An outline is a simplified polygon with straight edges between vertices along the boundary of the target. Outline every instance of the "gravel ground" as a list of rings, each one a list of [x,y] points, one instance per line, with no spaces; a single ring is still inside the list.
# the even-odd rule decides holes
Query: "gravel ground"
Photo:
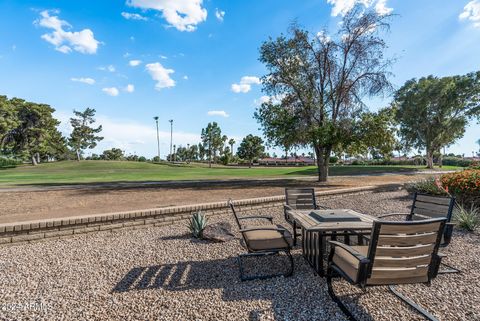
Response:
[[[237,239],[226,243],[215,244],[189,239],[184,223],[171,226],[84,235],[70,238],[0,248],[0,320],[344,320],[341,312],[327,295],[325,281],[316,275],[303,259],[298,248],[294,250],[295,270],[293,277],[244,282],[239,282],[236,256],[243,251]],[[429,287],[422,285],[405,285],[398,288],[442,320],[480,320],[480,281],[479,262],[480,238],[479,234],[467,234],[458,231],[445,253],[449,255],[448,262],[462,270],[462,274],[438,276]],[[342,281],[336,281],[335,289],[361,320],[423,320],[412,312],[383,287],[370,288],[366,294]],[[405,191],[367,194],[331,200],[324,205],[339,208],[350,208],[371,214],[405,211],[410,202]],[[280,266],[282,258],[271,258],[268,265],[257,263],[248,265],[254,270],[267,266]],[[234,225],[231,215],[211,218],[210,222],[227,221]],[[282,209],[271,210],[277,222],[282,222]]]

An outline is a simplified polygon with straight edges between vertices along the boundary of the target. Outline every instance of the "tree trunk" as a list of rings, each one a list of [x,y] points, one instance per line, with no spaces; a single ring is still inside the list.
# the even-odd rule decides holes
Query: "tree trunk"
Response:
[[[426,160],[427,162],[427,168],[431,169],[435,168],[433,166],[433,151],[429,150],[427,150]]]
[[[439,154],[438,165],[441,169],[443,166],[443,156],[441,152]]]
[[[77,160],[79,163],[80,159],[80,153],[78,149],[76,151]]]
[[[41,162],[40,158],[40,154],[38,153],[35,154],[37,164],[39,164]]]
[[[318,181],[321,182],[327,182],[328,180],[329,161],[331,150],[332,149],[321,147],[315,147],[315,149],[318,173]]]
[[[32,155],[31,157],[32,165],[35,166],[39,163],[37,163],[36,155]]]
[[[249,168],[251,168],[253,163],[253,160],[250,160],[249,164]]]

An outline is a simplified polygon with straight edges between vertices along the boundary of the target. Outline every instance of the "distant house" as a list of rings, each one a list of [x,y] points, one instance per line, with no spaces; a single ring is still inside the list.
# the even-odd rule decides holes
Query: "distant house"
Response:
[[[296,157],[280,158],[271,158],[273,157],[268,158],[258,159],[258,164],[262,166],[302,166],[315,165],[315,160],[311,158],[307,157],[300,157],[294,158]]]

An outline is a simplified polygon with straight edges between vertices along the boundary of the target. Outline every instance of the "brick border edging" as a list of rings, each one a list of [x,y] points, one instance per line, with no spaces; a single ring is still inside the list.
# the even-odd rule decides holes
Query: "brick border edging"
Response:
[[[170,207],[111,213],[79,216],[64,218],[0,224],[0,245],[24,242],[29,242],[46,239],[69,237],[78,234],[146,226],[160,226],[169,225],[189,218],[193,212],[202,211],[208,216],[226,214],[228,210],[226,201],[218,202]],[[368,186],[322,191],[316,192],[317,197],[321,199],[327,197],[340,197],[351,194],[365,193],[377,191],[385,191],[399,189],[401,185],[386,185],[382,186]],[[233,203],[242,209],[251,210],[277,206],[284,202],[285,195],[237,200]]]

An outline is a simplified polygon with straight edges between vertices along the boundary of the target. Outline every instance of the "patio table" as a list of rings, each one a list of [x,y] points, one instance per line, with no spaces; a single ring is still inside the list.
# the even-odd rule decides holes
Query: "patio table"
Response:
[[[293,230],[295,235],[297,227],[300,227],[302,231],[302,252],[305,259],[322,278],[325,274],[323,259],[326,247],[326,237],[330,237],[335,240],[339,236],[343,236],[348,245],[351,235],[357,235],[359,245],[363,245],[363,239],[362,235],[369,235],[371,231],[375,217],[368,215],[359,213],[350,209],[337,209],[333,210],[295,210],[288,212],[293,221]],[[339,221],[346,218],[344,216],[349,216],[357,221]],[[327,217],[332,214],[332,220],[322,221],[322,216]],[[335,221],[336,216],[339,220]]]

